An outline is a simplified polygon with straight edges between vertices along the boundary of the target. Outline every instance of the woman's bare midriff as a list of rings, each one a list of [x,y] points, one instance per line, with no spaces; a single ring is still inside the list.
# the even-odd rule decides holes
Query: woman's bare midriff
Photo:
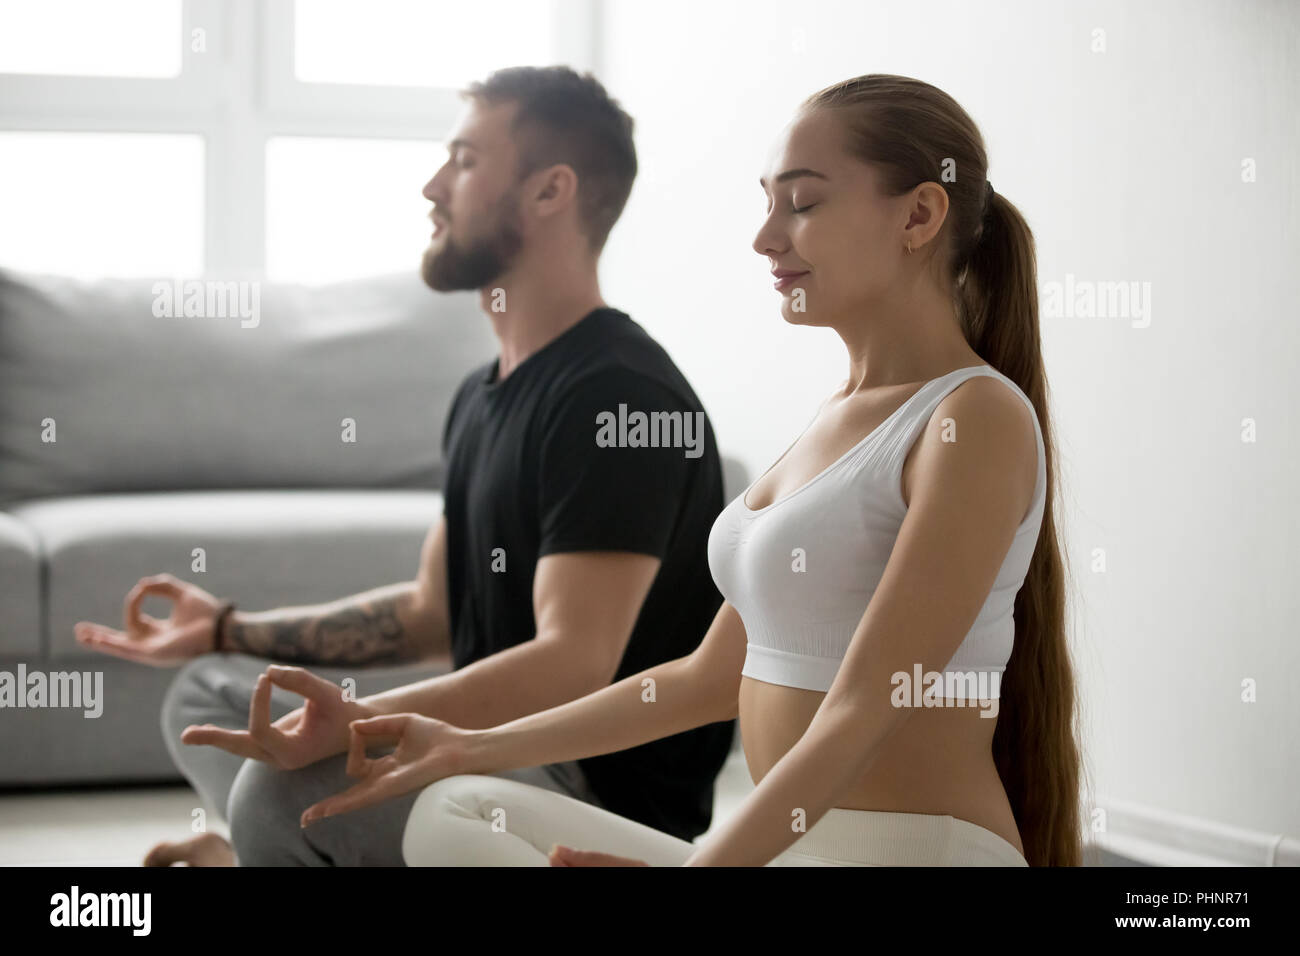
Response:
[[[992,740],[997,718],[980,716],[988,702],[981,702],[981,706],[918,708],[884,743],[878,757],[835,806],[848,809],[947,815],[987,828],[1024,853],[1011,807],[992,758]],[[805,732],[825,695],[820,692],[777,685],[742,676],[739,699],[740,733],[751,777],[756,785]]]

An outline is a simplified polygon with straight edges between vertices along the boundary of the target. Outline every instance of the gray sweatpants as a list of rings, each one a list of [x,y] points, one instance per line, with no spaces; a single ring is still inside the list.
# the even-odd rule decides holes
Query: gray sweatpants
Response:
[[[369,808],[320,820],[304,830],[298,823],[303,810],[327,796],[341,792],[356,783],[345,774],[346,754],[340,754],[298,770],[285,771],[256,760],[247,760],[215,747],[181,744],[180,733],[191,724],[209,724],[234,729],[246,728],[254,683],[271,661],[242,654],[207,654],[183,665],[166,694],[161,719],[166,745],[181,772],[209,806],[225,814],[239,865],[337,865],[342,866],[403,865],[402,838],[411,808],[420,794],[419,790]],[[493,774],[601,806],[576,761]],[[353,677],[359,698],[439,674],[435,669],[312,668],[313,672],[334,682]],[[270,719],[275,720],[303,704],[302,697],[273,686]]]

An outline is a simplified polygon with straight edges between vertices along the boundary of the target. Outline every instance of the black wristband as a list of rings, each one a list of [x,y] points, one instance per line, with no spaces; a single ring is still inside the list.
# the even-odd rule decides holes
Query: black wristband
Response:
[[[226,601],[222,605],[217,614],[214,621],[213,636],[213,652],[222,652],[221,642],[222,630],[227,617],[232,613],[236,606],[234,601]]]

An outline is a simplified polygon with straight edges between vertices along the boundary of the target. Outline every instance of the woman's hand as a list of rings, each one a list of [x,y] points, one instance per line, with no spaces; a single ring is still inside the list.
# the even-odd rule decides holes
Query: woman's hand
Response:
[[[300,667],[272,665],[259,678],[252,697],[247,730],[231,730],[209,725],[191,725],[181,733],[182,744],[212,745],[236,755],[263,761],[285,770],[297,769],[346,750],[349,742],[349,723],[373,715],[369,706],[346,697],[343,688]],[[272,685],[281,687],[305,698],[305,704],[273,723],[269,720]]]
[[[445,777],[464,772],[464,758],[471,732],[440,720],[411,713],[402,713],[355,720],[350,724],[351,735],[346,773],[360,782],[341,793],[318,802],[305,810],[300,821],[303,827],[323,818],[364,808],[424,787]],[[395,740],[396,746],[392,753],[372,759],[366,756],[366,745],[392,744]]]
[[[646,862],[596,851],[580,850],[556,844],[552,846],[549,856],[551,866],[621,867],[626,866],[650,866]]]

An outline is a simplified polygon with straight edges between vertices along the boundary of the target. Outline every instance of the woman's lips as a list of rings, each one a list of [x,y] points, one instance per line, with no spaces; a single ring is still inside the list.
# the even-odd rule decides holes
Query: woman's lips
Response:
[[[797,281],[809,273],[806,271],[783,276],[774,281],[774,288],[779,291],[784,291],[797,283]]]

